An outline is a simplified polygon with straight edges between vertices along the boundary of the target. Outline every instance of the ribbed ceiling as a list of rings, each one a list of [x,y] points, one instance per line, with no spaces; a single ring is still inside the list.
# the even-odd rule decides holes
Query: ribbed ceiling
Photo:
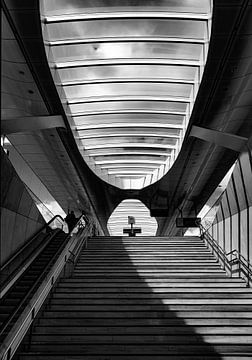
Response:
[[[111,236],[123,236],[123,229],[130,229],[130,225],[128,223],[128,216],[132,216],[136,219],[133,228],[141,228],[141,232],[138,236],[155,236],[157,229],[157,222],[155,218],[150,217],[149,211],[145,205],[141,201],[133,199],[128,199],[121,202],[120,204],[114,211],[110,217],[108,223],[108,229]]]
[[[137,189],[147,186],[161,178],[171,167],[179,152],[197,93],[206,61],[211,28],[212,0],[113,1],[103,0],[44,0],[41,4],[41,12],[43,35],[49,64],[61,99],[69,119],[79,149],[90,168],[105,181],[124,189]]]

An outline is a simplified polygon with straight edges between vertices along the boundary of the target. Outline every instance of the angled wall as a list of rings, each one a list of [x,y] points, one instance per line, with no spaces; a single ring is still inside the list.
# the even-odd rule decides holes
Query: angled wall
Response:
[[[251,147],[250,147],[240,155],[228,184],[226,191],[222,194],[216,216],[209,230],[211,234],[227,252],[236,249],[247,259],[252,259],[252,162]]]
[[[31,238],[31,237],[45,222],[34,202],[9,160],[2,147],[1,148],[1,228],[0,259],[0,266],[2,266],[25,242]]]

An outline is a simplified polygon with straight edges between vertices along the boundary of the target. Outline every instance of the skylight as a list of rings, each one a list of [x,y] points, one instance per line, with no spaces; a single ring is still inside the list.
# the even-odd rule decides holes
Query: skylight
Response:
[[[196,97],[206,61],[210,37],[212,8],[212,0],[175,0],[139,1],[75,0],[70,1],[58,0],[43,0],[41,4],[41,16],[44,41],[49,63],[58,92],[68,117],[80,152],[91,169],[104,180],[123,189],[138,189],[149,185],[164,176],[173,164],[180,150]]]

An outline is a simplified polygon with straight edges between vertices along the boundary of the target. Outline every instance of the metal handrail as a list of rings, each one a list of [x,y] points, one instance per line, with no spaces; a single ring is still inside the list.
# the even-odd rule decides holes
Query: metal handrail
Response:
[[[236,249],[233,250],[227,253],[222,248],[211,235],[208,231],[208,229],[204,228],[202,224],[198,223],[201,235],[201,238],[206,240],[207,245],[212,248],[212,253],[216,252],[217,260],[221,259],[223,263],[224,270],[228,270],[231,277],[235,273],[239,272],[239,277],[242,277],[241,272],[244,276],[248,287],[249,287],[252,281],[252,266],[248,260]],[[233,268],[234,265],[238,265],[238,270]],[[235,253],[235,258],[232,257]],[[228,258],[231,254],[231,259]]]
[[[4,274],[2,277],[3,277],[0,292],[0,298],[1,300],[13,285],[21,276],[28,268],[31,264],[39,255],[45,248],[50,242],[53,237],[56,236],[60,229],[58,229],[48,236],[45,237],[43,243],[38,244],[36,248],[23,260],[21,262],[13,271],[4,278]]]
[[[16,253],[0,268],[0,271],[2,271],[12,262],[27,248],[29,247],[29,246],[39,234],[51,224],[56,218],[60,218],[63,222],[65,222],[62,216],[60,215],[55,215],[51,220],[46,223],[33,235],[31,239],[18,249]]]
[[[53,285],[56,281],[74,250],[74,249],[78,248],[78,253],[80,253],[81,248],[86,244],[87,246],[87,236],[83,238],[79,237],[85,229],[90,226],[82,227],[81,234],[76,234],[76,236],[72,236],[72,233],[80,225],[81,217],[72,232],[68,236],[66,240],[48,264],[43,272],[25,297],[26,300],[36,287],[44,275],[44,280],[33,296],[29,303],[23,311],[19,318],[13,326],[12,331],[9,332],[6,342],[1,346],[0,351],[1,359],[11,359],[26,333],[47,296]],[[1,333],[2,335],[4,332],[11,323],[11,318],[10,320]],[[18,309],[12,317],[12,321],[18,311]],[[50,271],[46,276],[46,270]],[[75,243],[77,237],[77,247]],[[52,266],[51,271],[50,266]],[[75,255],[76,258],[77,253]]]
[[[0,333],[0,337],[1,337],[10,324],[17,314],[22,306],[24,305],[26,301],[29,297],[33,291],[36,287],[38,283],[46,273],[48,268],[50,267],[55,260],[59,253],[61,251],[67,240],[68,236],[67,236],[65,240],[62,244],[58,250],[53,256],[49,262],[46,266],[43,271],[32,286],[28,291],[25,296],[19,304],[18,306],[7,321],[3,328],[1,329]],[[52,237],[54,237],[58,234],[56,234]]]
[[[226,253],[226,256],[231,256],[229,255],[233,256],[231,255],[236,254],[236,257],[238,257],[244,261],[248,267],[248,268],[252,270],[252,264],[250,264],[250,263],[243,255],[239,253],[237,249],[235,249],[233,250],[228,253]]]

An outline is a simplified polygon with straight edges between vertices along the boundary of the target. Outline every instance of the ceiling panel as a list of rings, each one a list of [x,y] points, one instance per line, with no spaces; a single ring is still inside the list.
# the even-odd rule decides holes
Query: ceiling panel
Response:
[[[212,5],[211,0],[163,1],[94,1],[81,1],[65,2],[55,1],[41,1],[41,19],[45,45],[49,46],[48,59],[62,102],[73,122],[71,126],[79,149],[90,168],[106,181],[121,188],[137,189],[149,185],[163,176],[173,164],[179,152],[197,93],[206,60],[211,27]]]

